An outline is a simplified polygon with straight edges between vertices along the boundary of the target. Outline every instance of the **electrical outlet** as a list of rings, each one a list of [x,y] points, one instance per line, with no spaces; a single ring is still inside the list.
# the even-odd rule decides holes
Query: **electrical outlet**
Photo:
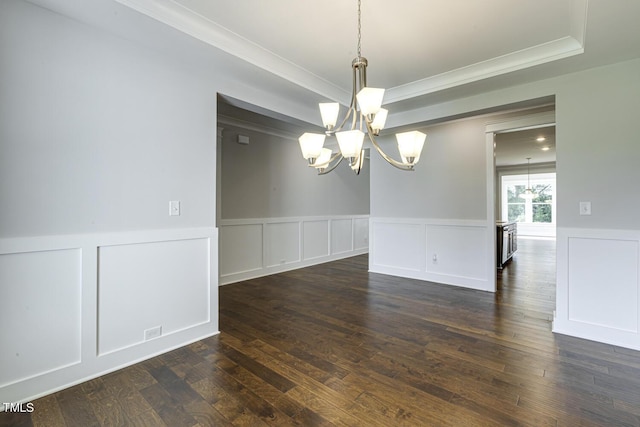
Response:
[[[157,326],[146,330],[144,332],[144,340],[147,341],[156,338],[160,337],[162,334],[162,328],[161,326]]]
[[[432,258],[432,262],[433,264],[437,264],[438,262],[438,258],[437,254],[433,254]]]

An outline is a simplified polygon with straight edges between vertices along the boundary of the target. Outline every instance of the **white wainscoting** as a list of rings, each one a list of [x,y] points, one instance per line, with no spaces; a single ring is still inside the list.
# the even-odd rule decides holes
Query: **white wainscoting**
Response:
[[[0,354],[0,387],[15,383],[25,378],[31,378],[81,362],[81,312],[80,308],[82,288],[81,283],[81,250],[77,248],[55,250],[0,254],[0,283],[2,287],[0,301],[0,339],[2,350]]]
[[[214,227],[193,229],[138,231],[134,232],[0,239],[0,344],[0,402],[25,402],[218,333],[217,254],[217,231]]]
[[[380,273],[488,291],[495,291],[495,256],[493,247],[494,241],[495,226],[488,226],[486,221],[389,218],[370,218],[370,271]]]
[[[369,225],[369,218],[366,214],[356,216],[337,216],[254,219],[228,219],[220,221],[220,285],[232,283],[357,255],[368,253]]]
[[[553,326],[555,332],[640,350],[640,230],[606,230],[558,228],[557,247],[557,296],[556,311]]]

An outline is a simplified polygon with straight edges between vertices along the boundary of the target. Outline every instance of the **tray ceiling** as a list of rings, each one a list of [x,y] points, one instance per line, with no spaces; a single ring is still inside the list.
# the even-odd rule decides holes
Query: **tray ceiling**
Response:
[[[362,0],[362,54],[369,59],[369,85],[388,89],[384,102],[390,103],[507,73],[583,53],[585,29],[587,21],[587,0],[490,0],[479,1],[457,0],[410,0],[394,3],[382,0]],[[357,1],[336,0],[319,2],[244,0],[237,1],[211,0],[118,0],[118,1],[199,39],[286,79],[333,99],[345,99],[351,89],[350,64],[357,51]]]

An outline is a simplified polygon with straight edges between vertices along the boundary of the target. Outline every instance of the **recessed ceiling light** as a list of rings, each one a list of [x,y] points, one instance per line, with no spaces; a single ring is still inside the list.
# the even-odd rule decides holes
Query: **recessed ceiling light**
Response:
[[[550,149],[550,147],[548,146],[544,146],[546,147],[542,147],[541,150],[544,151],[549,151]]]
[[[547,139],[543,136],[541,136],[537,138],[536,141],[541,142],[545,141]]]

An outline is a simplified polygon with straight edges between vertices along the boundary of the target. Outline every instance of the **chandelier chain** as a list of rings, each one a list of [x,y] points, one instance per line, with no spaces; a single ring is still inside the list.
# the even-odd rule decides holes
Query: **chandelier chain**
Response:
[[[357,54],[358,57],[361,57],[361,0],[358,0],[358,28],[357,26],[358,33]]]

